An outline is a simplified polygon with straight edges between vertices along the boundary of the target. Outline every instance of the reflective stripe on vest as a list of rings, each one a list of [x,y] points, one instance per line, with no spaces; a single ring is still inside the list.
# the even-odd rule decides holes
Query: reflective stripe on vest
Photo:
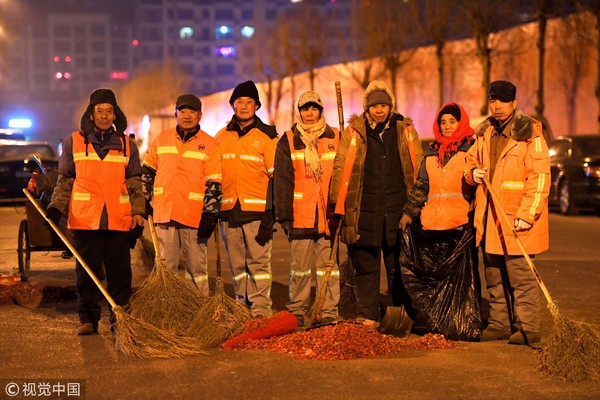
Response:
[[[317,232],[329,234],[326,216],[326,209],[328,201],[328,197],[329,187],[333,171],[334,160],[339,143],[339,135],[336,133],[333,138],[319,138],[317,144],[317,151],[319,155],[322,169],[321,179],[318,183],[311,177],[307,177],[305,158],[305,149],[296,149],[294,146],[294,136],[292,131],[288,130],[286,133],[290,148],[292,163],[294,170],[294,184],[293,223],[294,228],[310,229],[315,228],[315,222],[318,214],[317,227]]]
[[[157,163],[153,204],[154,212],[153,216],[156,223],[167,223],[171,221],[175,221],[189,227],[197,228],[200,222],[203,205],[206,179],[205,175],[206,163],[217,148],[216,140],[201,129],[196,135],[183,143],[174,127],[161,133],[156,139],[156,157]]]
[[[73,184],[69,206],[68,226],[70,229],[95,230],[100,228],[102,214],[105,207],[107,213],[109,230],[124,231],[129,231],[132,224],[131,206],[129,193],[125,183],[125,173],[129,161],[130,147],[129,139],[125,140],[125,154],[120,150],[110,150],[104,159],[100,158],[92,145],[88,145],[87,152],[84,137],[78,132],[74,132],[72,136],[73,144],[72,150],[76,177]]]
[[[464,179],[463,172],[466,156],[466,152],[458,152],[449,160],[445,166],[440,167],[436,156],[430,156],[425,159],[426,167],[429,180],[429,191],[427,201],[421,212],[421,222],[424,230],[444,230],[456,228],[467,223],[470,206],[471,195],[470,188]]]

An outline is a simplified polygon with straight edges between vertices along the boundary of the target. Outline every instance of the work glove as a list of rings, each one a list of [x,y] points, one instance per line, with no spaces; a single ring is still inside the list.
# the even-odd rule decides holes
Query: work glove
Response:
[[[268,241],[272,239],[274,219],[273,216],[273,211],[267,210],[263,216],[261,220],[260,226],[257,234],[255,238],[256,242],[261,246],[264,246]]]
[[[399,223],[401,231],[404,232],[406,229],[408,225],[412,224],[412,217],[411,217],[407,214],[404,213],[401,218]]]
[[[328,225],[330,236],[334,236],[336,233],[341,218],[341,214],[335,214],[334,212],[335,208],[335,204],[329,204],[326,210],[326,218]]]
[[[473,171],[473,181],[474,179],[475,183],[480,184],[484,182],[484,177],[486,176],[487,172],[487,168],[475,168]]]
[[[212,234],[214,230],[217,223],[218,219],[217,215],[213,213],[203,213],[199,225],[197,234],[198,242],[205,241],[209,239]]]
[[[129,245],[131,249],[135,248],[137,240],[137,239],[141,237],[143,233],[144,227],[143,225],[137,225],[129,231],[129,237],[128,239]]]
[[[531,224],[521,219],[517,218],[516,218],[514,222],[514,225],[515,231],[520,232],[529,230],[532,226]]]
[[[46,218],[53,222],[58,228],[60,220],[62,217],[62,212],[56,208],[54,207],[48,207],[46,211]]]
[[[291,241],[291,232],[292,228],[291,223],[290,221],[281,221],[279,222],[287,238]]]
[[[145,215],[147,220],[148,216],[153,216],[153,208],[150,200],[146,200],[145,203],[145,207],[146,211]]]

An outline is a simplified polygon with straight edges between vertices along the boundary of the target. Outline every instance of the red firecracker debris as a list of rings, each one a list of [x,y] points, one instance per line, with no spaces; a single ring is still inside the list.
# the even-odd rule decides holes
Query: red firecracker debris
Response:
[[[286,354],[294,358],[318,360],[346,360],[362,358],[371,358],[398,353],[406,349],[452,349],[458,347],[456,343],[447,340],[441,335],[429,334],[416,339],[405,339],[379,333],[371,327],[367,327],[361,324],[350,322],[344,322],[336,325],[326,326],[316,329],[265,339],[242,341],[236,349],[259,350],[264,350]]]

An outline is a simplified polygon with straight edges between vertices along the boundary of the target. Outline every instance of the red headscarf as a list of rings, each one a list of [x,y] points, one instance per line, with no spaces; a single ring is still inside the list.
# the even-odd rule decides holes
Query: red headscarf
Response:
[[[475,131],[469,126],[469,118],[465,111],[458,103],[451,102],[445,104],[438,112],[433,123],[433,130],[436,142],[432,147],[438,151],[438,161],[440,165],[443,165],[446,154],[456,152],[458,148],[465,138],[472,137]],[[454,106],[460,110],[460,118],[458,126],[453,133],[449,137],[445,137],[440,131],[439,123],[438,122],[443,114],[440,113],[448,106]]]

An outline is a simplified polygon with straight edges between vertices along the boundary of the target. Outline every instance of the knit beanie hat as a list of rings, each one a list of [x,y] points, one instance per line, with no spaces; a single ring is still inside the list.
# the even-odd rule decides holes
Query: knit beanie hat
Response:
[[[316,92],[310,90],[301,94],[298,100],[298,108],[299,110],[305,106],[310,105],[314,106],[321,111],[323,110],[323,103],[320,97]]]
[[[367,100],[367,105],[366,103],[367,108],[379,104],[386,104],[392,108],[392,104],[390,96],[384,91],[378,91],[380,90],[372,92],[368,97]]]
[[[461,111],[457,105],[453,104],[449,104],[440,110],[437,121],[438,125],[440,124],[442,116],[446,114],[450,114],[455,117],[456,121],[460,121],[461,119]]]
[[[250,80],[248,80],[236,86],[231,96],[229,102],[232,106],[236,99],[240,97],[249,97],[253,99],[257,104],[260,109],[261,104],[259,100],[258,90],[254,82]]]

